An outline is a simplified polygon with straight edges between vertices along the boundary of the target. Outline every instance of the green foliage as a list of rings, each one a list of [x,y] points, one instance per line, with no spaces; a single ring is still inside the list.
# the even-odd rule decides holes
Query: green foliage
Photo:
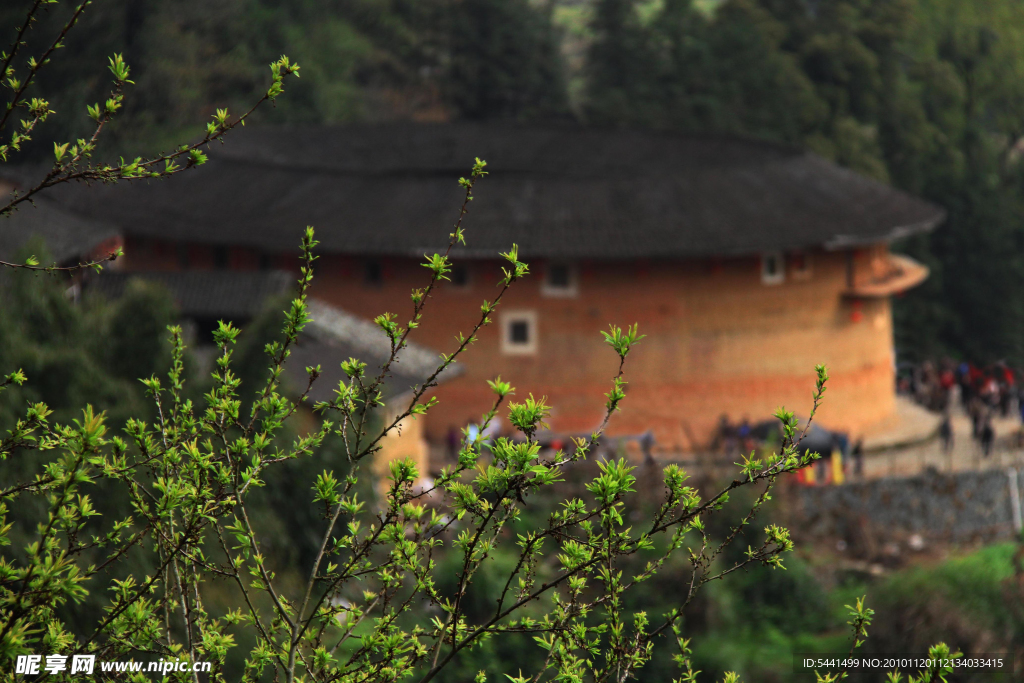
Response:
[[[230,118],[226,109],[218,109],[200,140],[146,157],[142,156],[103,163],[94,159],[100,137],[123,108],[125,87],[136,85],[129,77],[131,70],[121,52],[107,58],[112,84],[106,86],[105,104],[82,105],[89,121],[73,126],[77,136],[74,142],[52,140],[52,159],[46,175],[23,188],[9,192],[0,203],[0,217],[7,216],[21,204],[32,200],[38,193],[61,183],[97,181],[107,183],[129,180],[164,178],[205,163],[207,156],[201,149],[245,122],[263,103],[275,101],[283,91],[285,78],[298,77],[299,67],[283,55],[270,63],[271,83],[250,108],[239,116]],[[92,0],[76,0],[62,13],[59,0],[36,0],[19,9],[7,5],[0,10],[0,27],[13,28],[13,43],[0,54],[0,92],[4,93],[6,104],[0,112],[0,162],[9,162],[22,154],[54,111],[47,100],[34,96],[44,80],[55,74],[52,58],[64,49],[69,35],[78,35],[75,30]],[[120,248],[106,257],[69,267],[41,266],[34,256],[17,263],[0,262],[2,266],[47,272],[72,271],[87,268],[99,270],[104,262],[112,261],[121,255]],[[82,60],[58,60],[59,64],[82,65]],[[51,10],[42,17],[41,9]],[[39,148],[50,146],[39,142]],[[46,15],[50,21],[40,21]]]
[[[952,644],[966,652],[976,652],[985,647],[1005,651],[1018,648],[1024,633],[1024,613],[1021,609],[1021,591],[1019,581],[1019,544],[1002,543],[949,559],[936,565],[912,568],[896,573],[872,589],[872,605],[876,612],[875,623],[865,647],[868,652],[888,652],[895,648],[900,651],[924,651],[930,644],[941,640]],[[912,622],[915,628],[905,627]]]
[[[386,0],[382,2],[335,0],[229,0],[215,4],[196,0],[169,0],[161,2],[94,2],[82,11],[64,43],[76,59],[56,60],[47,66],[42,87],[56,114],[42,98],[37,105],[40,122],[47,118],[58,139],[75,140],[91,133],[80,111],[97,121],[109,112],[104,101],[120,110],[117,125],[107,133],[110,149],[119,154],[155,153],[204,130],[214,106],[241,112],[264,94],[277,95],[259,65],[274,62],[285,52],[303,65],[302,78],[289,85],[289,96],[256,116],[257,120],[273,122],[336,123],[378,116],[410,116],[531,119],[560,115],[567,110],[558,34],[546,13],[525,0]],[[25,37],[26,51],[37,56],[77,7],[60,4],[36,15],[36,28]],[[132,87],[113,96],[102,90],[96,71],[115,53],[131,71]],[[0,6],[0,34],[13,36],[33,3],[27,0]]]
[[[448,99],[459,114],[470,119],[495,118],[532,119],[557,117],[568,112],[567,94],[560,54],[560,39],[548,16],[533,7],[528,0],[466,0],[452,5],[449,47],[451,56],[442,83]]]
[[[149,415],[139,378],[166,373],[170,363],[169,347],[166,341],[166,327],[173,319],[173,305],[167,293],[150,285],[135,283],[113,306],[91,298],[77,305],[68,294],[68,283],[45,276],[14,277],[8,272],[0,283],[0,314],[6,322],[0,328],[0,355],[5,365],[22,369],[25,374],[36,379],[0,394],[0,414],[4,423],[9,424],[25,403],[43,402],[56,411],[55,418],[65,422],[77,417],[82,407],[88,404],[121,420],[130,415]]]
[[[461,223],[485,164],[478,160],[469,181],[460,182],[466,194],[445,255],[427,255],[429,278],[405,326],[392,314],[377,319],[392,353],[376,377],[366,376],[365,365],[350,360],[333,400],[309,406],[284,391],[282,370],[309,318],[307,302],[317,243],[310,227],[302,240],[303,265],[278,333],[264,322],[236,360],[235,348],[244,336],[226,321],[213,333],[218,352],[203,398],[189,394],[181,329],[170,327],[170,357],[154,351],[136,354],[131,369],[166,362],[165,378],[153,375],[141,382],[154,408],[142,419],[136,411],[119,425],[90,405],[66,423],[40,401],[10,415],[11,430],[0,451],[15,466],[0,493],[5,509],[19,508],[18,521],[39,520],[35,528],[0,523],[0,663],[40,648],[97,655],[100,660],[126,659],[138,650],[213,663],[215,680],[275,674],[287,680],[394,680],[412,675],[425,682],[476,660],[468,654],[494,641],[533,639],[540,651],[531,661],[537,674],[568,680],[630,676],[651,662],[659,635],[680,630],[685,607],[702,586],[748,566],[781,567],[780,556],[794,548],[786,530],[770,524],[751,534],[745,531],[779,477],[813,461],[789,438],[779,451],[744,465],[742,478],[704,498],[676,465],[664,468],[664,495],[634,528],[625,503],[637,494],[637,476],[625,460],[599,461],[580,497],[562,498],[552,488],[572,465],[584,465],[625,393],[624,364],[641,337],[635,325],[603,333],[616,358],[606,418],[589,439],[575,438],[569,451],[543,452],[535,434],[551,408],[535,397],[508,404],[508,418],[522,436],[486,444],[466,438],[457,461],[424,490],[413,462],[393,459],[379,506],[366,506],[367,465],[380,451],[383,437],[409,416],[427,414],[437,401],[424,395],[489,322],[508,287],[529,273],[513,245],[495,298],[485,303],[475,325],[386,423],[377,421],[381,382],[421,319],[452,247],[465,236]],[[55,291],[31,289],[39,277],[20,270],[12,282],[25,289],[26,336],[41,340],[75,333],[80,311]],[[691,568],[686,592],[654,611],[631,609],[625,601],[630,591],[681,559]],[[110,318],[112,335],[132,316],[169,310],[156,293],[143,287],[129,293]],[[739,524],[719,534],[709,524],[736,488],[763,486]],[[496,397],[482,419],[485,426],[516,390],[500,378],[488,383]],[[3,387],[8,398],[35,385],[33,372],[11,371]],[[125,343],[143,346],[153,339],[153,324],[140,324]],[[736,557],[722,555],[741,534],[749,546]],[[319,414],[304,430],[293,429],[293,416]],[[254,372],[253,354],[263,351],[265,372]],[[820,367],[815,409],[828,376]],[[281,505],[308,511],[266,514]],[[691,671],[684,644],[679,664]],[[305,506],[293,498],[306,490]]]

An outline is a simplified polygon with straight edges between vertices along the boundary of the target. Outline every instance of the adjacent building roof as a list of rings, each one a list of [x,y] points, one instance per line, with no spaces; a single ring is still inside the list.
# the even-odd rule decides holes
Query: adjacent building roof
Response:
[[[296,250],[304,226],[315,225],[322,250],[340,253],[418,256],[445,246],[462,199],[457,177],[467,174],[475,156],[487,160],[490,175],[481,182],[465,223],[469,256],[491,256],[516,242],[526,257],[613,259],[737,255],[776,249],[835,248],[886,241],[934,227],[944,216],[938,207],[797,148],[736,138],[575,127],[522,127],[500,124],[397,124],[338,127],[252,128],[231,135],[225,146],[212,148],[208,165],[166,180],[124,183],[115,186],[54,188],[55,197],[94,219],[116,223],[128,234],[211,243],[247,245],[267,250]]]
[[[390,355],[390,343],[382,331],[373,323],[353,315],[320,300],[312,299],[309,303],[310,322],[305,331],[305,336],[314,343],[300,341],[291,359],[290,374],[302,370],[302,377],[294,376],[293,381],[305,381],[305,366],[320,365],[322,374],[310,393],[310,398],[315,401],[330,400],[339,382],[348,380],[339,365],[352,356],[368,364],[367,375],[374,379]],[[398,353],[390,369],[390,377],[385,385],[385,399],[407,392],[414,386],[421,385],[431,376],[441,362],[440,353],[411,342]],[[439,375],[438,381],[446,381],[461,373],[461,366],[452,365]]]
[[[59,264],[84,261],[99,244],[117,238],[120,232],[119,228],[107,222],[87,219],[77,210],[65,208],[47,198],[38,198],[33,204],[23,203],[10,216],[0,217],[0,260],[11,262],[28,255],[43,256],[39,253],[25,254],[24,250],[39,251],[31,245],[36,241],[44,243],[53,261]],[[9,190],[0,180],[0,204]]]
[[[271,298],[293,290],[295,279],[292,274],[281,271],[206,271],[117,273],[106,270],[87,281],[87,288],[110,298],[120,297],[131,280],[141,279],[162,284],[169,290],[183,316],[190,318],[225,318],[239,322],[250,319],[260,313]],[[339,381],[346,379],[340,367],[341,362],[353,357],[368,364],[367,373],[375,378],[390,355],[390,341],[376,325],[322,301],[311,298],[309,305],[310,320],[284,369],[294,389],[304,390],[307,383],[306,367],[320,365],[322,374],[309,393],[312,401],[331,400]],[[385,398],[406,393],[415,385],[423,385],[442,361],[438,352],[410,342],[397,356],[384,387]],[[457,366],[452,366],[439,376],[441,382],[458,375]]]
[[[289,291],[295,285],[295,277],[284,271],[170,271],[135,272],[119,272],[105,269],[101,274],[88,280],[88,288],[111,299],[120,297],[131,280],[140,279],[158,283],[167,288],[183,316],[194,318],[222,318],[236,320],[252,318],[261,312],[268,299]]]

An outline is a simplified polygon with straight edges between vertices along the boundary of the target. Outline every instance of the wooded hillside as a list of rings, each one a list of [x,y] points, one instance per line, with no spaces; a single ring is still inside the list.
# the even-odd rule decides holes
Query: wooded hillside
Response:
[[[1012,0],[834,0],[825,4],[803,0],[302,0],[226,0],[217,4],[186,0],[95,2],[66,46],[77,57],[56,62],[37,87],[55,104],[57,136],[70,138],[89,122],[82,112],[101,90],[101,67],[110,53],[123,52],[137,82],[126,98],[126,114],[114,127],[110,152],[158,146],[197,129],[216,106],[237,107],[261,87],[262,65],[286,52],[302,65],[302,77],[276,108],[259,113],[262,122],[293,123],[404,119],[431,121],[461,118],[567,122],[746,135],[805,146],[828,158],[942,204],[950,212],[947,223],[931,235],[900,246],[933,268],[929,282],[897,303],[898,349],[907,358],[948,354],[983,362],[1004,358],[1024,363],[1024,224],[1024,184],[1019,161],[1024,114],[1024,7]],[[17,2],[0,8],[0,24],[9,33],[24,10]],[[51,23],[64,18],[54,9]]]

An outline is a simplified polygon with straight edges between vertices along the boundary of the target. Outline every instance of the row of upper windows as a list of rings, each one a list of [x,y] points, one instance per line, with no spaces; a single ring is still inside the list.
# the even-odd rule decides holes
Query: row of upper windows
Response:
[[[761,281],[768,286],[784,283],[788,272],[793,279],[807,279],[811,273],[810,255],[804,251],[795,251],[787,253],[772,251],[761,255]],[[540,292],[547,297],[575,297],[579,290],[579,280],[578,269],[575,264],[554,262],[546,264]],[[454,263],[449,274],[450,286],[459,289],[468,289],[472,283],[469,266],[464,263]],[[378,261],[368,261],[366,265],[364,281],[370,286],[379,286],[383,284],[383,268]]]
[[[788,272],[793,279],[806,279],[811,273],[809,253],[802,251],[789,252],[774,251],[761,254],[761,281],[768,286],[784,283]],[[579,290],[579,280],[578,269],[574,263],[552,262],[545,265],[541,289],[543,295],[553,297],[575,297]],[[468,264],[455,262],[449,274],[450,287],[461,289],[467,289],[473,284]],[[380,261],[371,260],[364,263],[364,283],[370,286],[381,286],[384,282],[384,269]],[[211,247],[212,264],[215,269],[226,269],[230,267],[229,248],[221,245]],[[187,269],[192,265],[188,245],[178,244],[177,254],[180,268]],[[259,266],[261,270],[273,267],[273,258],[268,254],[259,254]]]
[[[807,279],[811,273],[810,255],[803,251],[796,251],[785,254],[780,251],[773,251],[762,254],[761,259],[761,279],[763,284],[770,285],[777,285],[784,282],[788,273],[794,279]]]
[[[512,310],[502,312],[500,328],[501,336],[501,351],[508,355],[536,355],[538,344],[538,324],[537,312],[532,310]],[[779,284],[785,281],[787,270],[793,279],[803,279],[810,276],[810,261],[806,252],[792,252],[785,256],[780,252],[770,252],[762,255],[761,264],[762,281],[768,285]],[[577,280],[575,270],[569,266],[549,265],[542,290],[550,295],[565,295],[571,291],[573,296],[576,292]],[[454,268],[452,282],[456,283]],[[469,282],[465,280],[460,283],[464,285]]]
[[[544,269],[544,275],[541,286],[542,294],[553,297],[575,297],[578,292],[578,271],[575,265],[566,263],[547,263]],[[449,286],[458,289],[467,289],[473,284],[469,267],[466,263],[452,263],[451,271],[448,275],[449,281]],[[365,284],[376,287],[384,284],[384,274],[382,264],[377,261],[369,261],[365,263],[364,278]]]
[[[189,270],[197,265],[209,267],[210,265],[217,270],[226,270],[232,268],[232,248],[225,245],[214,245],[204,252],[203,248],[183,243],[178,243],[175,248],[175,253],[179,268],[183,270]],[[255,265],[261,270],[269,270],[275,267],[275,255],[265,252],[260,252],[255,257]]]

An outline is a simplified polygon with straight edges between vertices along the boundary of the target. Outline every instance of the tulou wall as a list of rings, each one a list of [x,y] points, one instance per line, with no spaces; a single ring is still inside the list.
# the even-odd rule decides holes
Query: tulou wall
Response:
[[[553,410],[549,423],[555,432],[575,433],[592,431],[603,415],[604,394],[617,367],[617,358],[599,334],[609,323],[623,326],[638,322],[645,339],[629,358],[627,401],[611,423],[610,434],[631,435],[653,428],[659,446],[682,450],[698,450],[708,442],[721,414],[754,422],[767,418],[783,404],[805,416],[809,410],[815,363],[827,363],[832,377],[826,403],[818,415],[824,425],[858,434],[887,417],[895,408],[891,313],[888,298],[856,300],[846,296],[848,269],[846,254],[821,251],[810,255],[808,267],[799,275],[788,274],[779,284],[763,284],[761,258],[740,258],[716,261],[574,264],[575,295],[552,296],[545,292],[545,263],[533,263],[534,274],[507,293],[494,320],[462,359],[464,374],[436,389],[441,404],[431,412],[426,425],[428,439],[441,441],[449,429],[477,419],[492,402],[486,381],[500,375],[514,384],[519,401],[529,395],[546,396]],[[412,261],[382,259],[379,285],[363,282],[364,261],[337,256],[323,258],[313,294],[366,318],[387,310],[401,314],[409,310],[408,290],[423,283],[425,270]],[[445,283],[434,293],[417,338],[420,343],[443,352],[455,349],[455,332],[468,333],[479,317],[480,303],[498,292],[499,262],[467,261],[468,282],[461,287]],[[511,322],[529,323],[534,349],[511,353],[506,340]]]
[[[478,419],[493,400],[485,381],[499,375],[517,387],[516,399],[545,395],[553,410],[549,425],[559,433],[587,433],[602,419],[604,396],[617,367],[617,358],[599,335],[610,323],[621,326],[637,323],[646,337],[629,358],[627,400],[609,425],[612,435],[636,435],[653,428],[658,447],[690,451],[707,445],[722,414],[734,422],[765,420],[781,404],[805,416],[810,409],[815,363],[826,363],[832,379],[819,418],[823,425],[859,436],[893,413],[895,400],[891,310],[888,297],[856,298],[849,295],[850,283],[862,280],[888,254],[884,245],[851,251],[815,251],[800,255],[800,262],[779,255],[781,276],[766,282],[762,256],[691,260],[556,263],[527,257],[532,274],[507,292],[493,323],[461,359],[463,374],[435,389],[440,402],[423,423],[427,439],[441,443],[449,431]],[[428,272],[414,259],[324,254],[318,262],[312,295],[366,319],[390,310],[404,323],[411,308],[408,291],[425,283]],[[458,331],[468,334],[480,316],[480,303],[496,296],[501,264],[498,260],[458,260],[463,283],[438,285],[414,339],[421,345],[450,353]],[[295,268],[297,259],[278,253],[266,258],[254,251],[234,247],[214,259],[210,245],[147,242],[126,245],[125,270],[180,269],[184,252],[190,269],[212,268],[215,261],[230,269]],[[531,348],[513,348],[507,343],[510,323],[527,322]],[[555,291],[546,285],[556,264],[571,271],[571,287]]]

